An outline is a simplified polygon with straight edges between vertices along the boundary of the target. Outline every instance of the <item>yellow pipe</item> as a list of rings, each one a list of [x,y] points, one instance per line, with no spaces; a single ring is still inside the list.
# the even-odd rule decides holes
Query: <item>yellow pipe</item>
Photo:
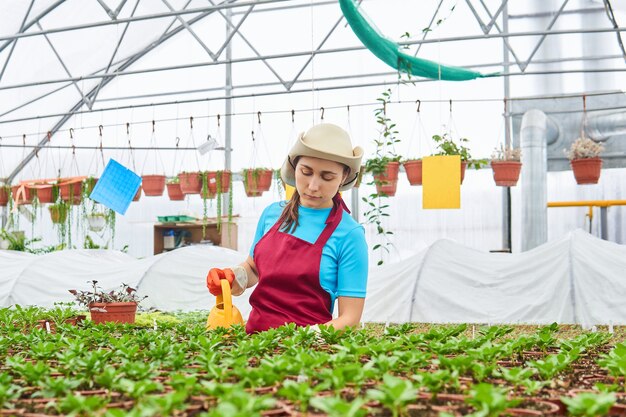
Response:
[[[552,202],[548,202],[547,207],[569,207],[586,206],[593,207],[591,206],[604,207],[623,205],[626,205],[626,200],[593,200],[589,201],[566,201]]]
[[[593,220],[593,206],[589,206],[589,210],[588,215],[590,222]]]

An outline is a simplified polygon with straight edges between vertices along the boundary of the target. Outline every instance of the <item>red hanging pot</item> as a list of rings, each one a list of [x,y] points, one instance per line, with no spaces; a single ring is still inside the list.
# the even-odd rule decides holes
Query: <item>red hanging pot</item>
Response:
[[[142,175],[142,185],[143,193],[147,196],[162,196],[165,188],[165,183],[166,179],[165,175]]]
[[[53,188],[51,184],[42,184],[38,185],[36,184],[30,187],[30,194],[35,195],[36,193],[38,199],[40,203],[44,204],[45,203],[54,203],[54,197]]]
[[[185,196],[186,195],[182,193],[181,187],[179,183],[169,183],[171,184],[167,184],[167,192],[170,200],[173,201],[179,201],[184,200]]]
[[[217,179],[218,171],[209,171],[207,175],[209,197],[217,193]],[[227,170],[223,170],[225,171],[221,171],[220,186],[220,193],[225,193],[229,191],[230,184],[231,172]]]
[[[422,185],[422,160],[410,160],[403,163],[409,183],[413,186],[416,185]]]
[[[182,194],[200,194],[202,187],[202,181],[201,176],[199,172],[189,172],[187,173],[182,173],[178,174],[179,182]]]
[[[0,186],[0,206],[5,206],[8,204],[9,194],[9,193],[6,187],[4,186]]]
[[[140,200],[142,191],[142,186],[140,185],[132,201],[136,202]]]
[[[461,183],[462,185],[465,175],[466,169],[468,164],[466,161],[462,161],[461,164]]]
[[[59,186],[59,191],[62,201],[68,201],[72,200],[71,203],[77,205],[81,203],[82,197],[82,179],[80,180],[69,180],[72,182],[67,182]]]
[[[497,186],[506,186],[510,187],[516,185],[518,181],[522,166],[521,162],[517,161],[491,161],[491,168],[492,166],[494,180]]]
[[[28,204],[32,203],[32,196],[29,188],[22,184],[11,187],[12,196],[15,203],[19,205],[22,204]]]
[[[602,159],[598,157],[594,158],[575,159],[570,161],[571,166],[576,180],[578,184],[597,184],[601,173],[602,163]]]
[[[381,194],[385,194],[388,196],[395,196],[397,185],[398,176],[399,168],[399,162],[389,162],[384,173],[378,175],[374,175],[375,180],[376,184],[377,193]]]
[[[245,190],[248,197],[252,197],[261,196],[263,192],[270,190],[273,175],[273,171],[268,169],[266,170],[259,170],[251,169],[246,171],[245,176],[246,181],[244,183]]]

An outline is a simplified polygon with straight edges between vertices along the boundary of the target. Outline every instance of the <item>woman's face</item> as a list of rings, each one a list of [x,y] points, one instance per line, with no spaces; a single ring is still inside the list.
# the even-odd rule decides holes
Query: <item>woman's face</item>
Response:
[[[311,157],[302,156],[298,159],[295,171],[296,188],[300,196],[301,203],[304,207],[313,208],[325,208],[332,207],[333,203],[332,200],[341,185],[345,180],[346,176],[343,165],[337,162]]]

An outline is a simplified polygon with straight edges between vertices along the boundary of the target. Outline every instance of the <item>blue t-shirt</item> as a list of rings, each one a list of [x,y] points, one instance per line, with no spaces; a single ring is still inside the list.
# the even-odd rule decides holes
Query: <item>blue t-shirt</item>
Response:
[[[360,298],[365,298],[368,273],[368,249],[365,238],[364,227],[357,222],[344,210],[341,221],[323,248],[320,269],[320,286],[331,295],[331,314],[333,309],[336,298],[342,296]],[[315,209],[299,206],[299,225],[292,235],[308,242],[314,243],[323,230],[331,208]],[[263,212],[259,220],[254,240],[249,254],[254,259],[254,250],[258,241],[274,226],[280,216],[286,202],[276,202],[267,207]]]

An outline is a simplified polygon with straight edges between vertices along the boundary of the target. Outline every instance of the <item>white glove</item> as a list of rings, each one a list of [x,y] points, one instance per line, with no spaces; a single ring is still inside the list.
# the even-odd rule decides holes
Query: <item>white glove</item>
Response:
[[[231,294],[237,296],[242,294],[247,288],[248,280],[248,276],[246,271],[244,267],[238,265],[231,268],[235,276],[235,279],[241,290],[236,293]]]
[[[319,325],[315,324],[316,325],[311,325],[310,328],[312,331],[315,338],[316,342],[321,343],[325,343],[325,341],[321,334],[321,330],[319,327]]]

